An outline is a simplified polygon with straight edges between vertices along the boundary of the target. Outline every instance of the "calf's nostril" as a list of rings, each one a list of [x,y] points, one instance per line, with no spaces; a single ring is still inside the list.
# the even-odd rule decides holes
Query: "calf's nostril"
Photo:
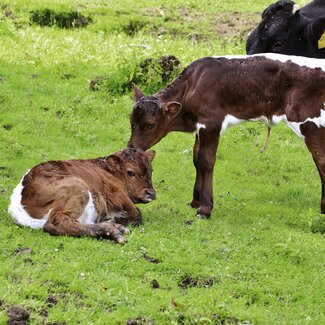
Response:
[[[145,190],[145,193],[147,197],[151,199],[155,199],[156,194],[155,191],[156,190],[152,190],[149,189]]]

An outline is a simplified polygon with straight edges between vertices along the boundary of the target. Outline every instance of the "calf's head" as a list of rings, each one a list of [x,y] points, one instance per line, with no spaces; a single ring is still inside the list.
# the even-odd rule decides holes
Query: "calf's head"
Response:
[[[256,28],[250,35],[247,40],[246,47],[247,54],[264,53],[268,52],[292,55],[298,55],[312,57],[322,57],[318,48],[318,41],[324,32],[325,20],[325,16],[317,16],[313,19],[305,16],[294,2],[289,0],[280,0],[266,8],[262,15],[262,20]]]
[[[158,142],[171,130],[173,121],[180,111],[183,106],[177,102],[163,102],[160,98],[153,96],[145,96],[141,90],[137,87],[133,85],[134,93],[134,98],[136,102],[130,117],[131,125],[131,132],[132,132],[130,140],[128,144],[129,147],[138,147],[146,150]]]
[[[139,148],[128,148],[107,157],[106,160],[108,170],[123,182],[130,198],[135,203],[148,203],[155,199],[155,191],[152,184],[152,167],[151,163],[155,155],[155,151],[151,150],[146,152]]]

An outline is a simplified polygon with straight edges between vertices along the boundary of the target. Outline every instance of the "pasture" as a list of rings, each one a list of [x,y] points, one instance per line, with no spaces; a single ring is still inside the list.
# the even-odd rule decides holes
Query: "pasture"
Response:
[[[325,218],[319,214],[320,190],[319,176],[311,156],[302,140],[283,124],[272,129],[269,147],[263,154],[258,153],[265,143],[267,128],[264,124],[248,123],[229,129],[222,137],[218,151],[213,183],[215,207],[209,220],[197,219],[195,209],[189,208],[196,171],[192,163],[193,134],[172,133],[155,146],[153,181],[158,198],[148,205],[138,205],[143,214],[143,225],[133,228],[126,245],[88,238],[53,237],[42,231],[19,227],[13,223],[7,212],[10,195],[24,173],[39,162],[55,159],[90,158],[108,155],[125,147],[130,136],[131,84],[135,81],[148,95],[161,89],[189,63],[204,56],[244,53],[247,34],[258,21],[260,14],[271,1],[251,0],[213,1],[205,0],[81,1],[2,0],[0,4],[0,298],[0,324],[7,323],[7,309],[14,305],[29,312],[30,324],[323,324],[325,320],[325,245],[324,240]],[[164,66],[159,59],[168,55],[174,55],[181,63]],[[308,2],[299,0],[300,6]]]

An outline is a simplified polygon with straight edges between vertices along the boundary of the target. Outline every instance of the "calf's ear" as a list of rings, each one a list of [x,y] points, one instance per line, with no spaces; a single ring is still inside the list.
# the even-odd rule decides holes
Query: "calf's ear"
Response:
[[[132,84],[133,92],[133,98],[135,102],[139,100],[140,99],[145,96],[143,92],[141,91],[139,87],[138,87],[134,84]]]
[[[266,17],[267,16],[272,16],[278,14],[278,12],[283,15],[284,14],[288,16],[290,16],[294,14],[299,8],[300,7],[293,2],[294,1],[288,0],[281,0],[274,3],[270,5],[270,6],[266,8],[262,14],[262,18]]]
[[[146,154],[150,161],[152,162],[155,156],[156,152],[153,150],[148,150],[150,151],[146,151]]]
[[[122,163],[122,159],[116,155],[111,155],[107,157],[106,161],[108,168],[110,172],[115,173],[121,171],[121,169],[120,167]]]
[[[182,104],[178,102],[167,102],[163,107],[163,111],[166,115],[169,120],[170,118],[170,120],[174,118],[178,115],[181,110],[182,106]]]

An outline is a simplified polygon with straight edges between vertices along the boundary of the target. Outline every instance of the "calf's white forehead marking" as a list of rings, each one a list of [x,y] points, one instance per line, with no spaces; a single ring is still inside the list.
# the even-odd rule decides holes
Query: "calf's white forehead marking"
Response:
[[[77,219],[80,223],[85,224],[93,224],[97,222],[99,216],[94,204],[92,196],[90,192],[88,192],[89,199],[87,204],[81,216]]]

